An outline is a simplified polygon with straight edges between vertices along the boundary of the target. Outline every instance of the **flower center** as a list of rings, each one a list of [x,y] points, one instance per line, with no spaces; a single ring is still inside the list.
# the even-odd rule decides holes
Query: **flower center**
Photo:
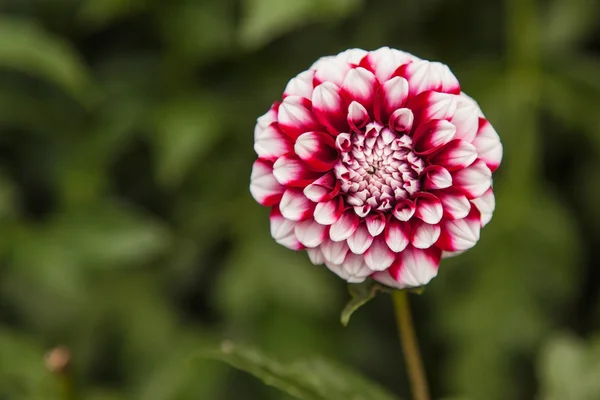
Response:
[[[409,198],[420,189],[419,177],[425,166],[424,161],[412,151],[412,140],[407,134],[400,134],[378,123],[374,122],[367,124],[361,132],[343,133],[336,138],[336,146],[340,152],[340,158],[334,169],[337,178],[340,182],[341,193],[344,193],[346,203],[354,208],[355,212],[360,216],[365,216],[372,211],[387,211],[392,209],[398,201]]]

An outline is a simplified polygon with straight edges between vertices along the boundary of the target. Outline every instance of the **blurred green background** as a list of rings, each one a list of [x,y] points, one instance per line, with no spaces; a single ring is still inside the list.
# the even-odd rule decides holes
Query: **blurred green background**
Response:
[[[253,124],[280,95],[288,80],[320,57],[354,47],[373,49],[386,45],[449,64],[466,92],[475,97],[503,140],[506,157],[494,180],[498,208],[477,247],[462,256],[442,262],[441,272],[422,296],[413,296],[413,308],[434,398],[580,400],[600,400],[600,63],[600,2],[596,0],[368,0],[0,0],[0,400],[59,399],[58,378],[44,368],[44,353],[60,344],[72,352],[71,377],[77,398],[89,400],[290,399],[244,374],[198,356],[201,349],[225,339],[254,344],[285,359],[317,353],[352,366],[407,399],[408,390],[388,296],[381,296],[356,313],[347,329],[340,326],[339,313],[347,298],[346,285],[325,268],[312,266],[305,255],[279,247],[269,236],[267,211],[252,200],[248,188],[253,152]]]

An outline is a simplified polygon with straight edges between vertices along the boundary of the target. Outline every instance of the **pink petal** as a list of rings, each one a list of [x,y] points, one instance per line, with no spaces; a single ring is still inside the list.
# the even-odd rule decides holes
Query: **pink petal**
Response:
[[[370,52],[364,57],[360,63],[360,66],[365,68],[374,73],[378,81],[382,83],[390,79],[398,67],[402,65],[418,59],[418,58],[408,53],[386,47],[381,48]]]
[[[454,137],[456,139],[460,139],[471,143],[475,137],[479,124],[479,107],[474,102],[463,96],[458,96],[457,102],[458,106],[453,116],[450,121],[456,128],[456,133]]]
[[[442,203],[444,211],[444,218],[450,219],[452,220],[465,218],[469,213],[471,208],[471,204],[465,195],[457,191],[442,191],[442,192],[435,193]]]
[[[428,91],[422,93],[415,97],[409,100],[407,107],[411,109],[415,115],[415,120],[417,120],[419,124],[435,119],[443,119],[450,120],[453,116],[458,106],[458,96],[450,94]]]
[[[441,201],[434,195],[430,193],[424,192],[420,192],[415,195],[418,196],[415,201],[416,205],[415,216],[420,219],[427,223],[432,224],[437,224],[441,219],[443,215],[443,210]]]
[[[401,108],[394,111],[391,115],[389,119],[389,127],[399,132],[410,132],[412,128],[414,121],[414,114],[410,109],[406,108]]]
[[[319,174],[309,169],[306,164],[293,153],[289,153],[279,158],[273,165],[273,174],[279,183],[286,186],[304,187],[312,182],[319,177]]]
[[[400,67],[394,74],[396,76],[402,76],[407,79],[409,86],[409,95],[415,96],[423,92],[431,90],[441,92],[456,94],[460,94],[460,86],[457,79],[451,72],[447,66],[441,63],[421,60],[406,64]]]
[[[341,264],[337,264],[327,263],[328,268],[343,279],[350,283],[359,283],[364,281],[372,272],[367,266],[362,256],[351,253],[348,253],[343,263]]]
[[[278,114],[278,120],[279,128],[292,139],[294,140],[304,132],[316,131],[320,131],[322,128],[312,111],[311,101],[305,98],[297,96],[288,96],[283,101],[279,107]]]
[[[426,249],[430,247],[436,243],[440,236],[441,231],[440,226],[436,224],[434,225],[426,223],[422,221],[416,221],[412,231],[411,244],[416,248],[422,249]]]
[[[386,224],[386,220],[385,216],[381,213],[375,213],[366,217],[365,221],[369,232],[371,236],[375,237],[382,233],[384,229]]]
[[[453,173],[453,186],[461,191],[470,199],[479,197],[485,193],[491,186],[491,178],[492,174],[490,170],[483,161],[477,160],[472,164],[466,168]]]
[[[271,123],[259,132],[254,144],[254,149],[257,154],[261,158],[275,162],[279,158],[292,150],[292,141],[277,127],[277,123]]]
[[[460,170],[465,168],[472,164],[477,159],[477,153],[476,149],[472,144],[465,141],[457,139],[458,140],[453,140],[440,149],[440,151],[433,155],[429,160],[432,164],[441,166],[450,171]]]
[[[342,87],[342,92],[347,99],[356,101],[362,105],[368,110],[371,110],[373,105],[376,80],[375,76],[369,71],[363,68],[359,67],[350,70],[345,77]]]
[[[294,232],[295,222],[288,219],[284,218],[277,208],[278,207],[273,207],[270,216],[270,231],[272,236],[278,244],[280,244],[292,250],[300,250],[304,247],[297,239]]]
[[[408,94],[408,82],[403,77],[395,77],[382,84],[377,90],[375,106],[375,116],[377,120],[384,124],[388,122],[390,115],[395,111],[403,107],[406,101]]]
[[[356,254],[363,254],[371,245],[374,239],[369,233],[365,223],[360,223],[354,233],[347,239],[347,243],[351,251]]]
[[[398,253],[404,250],[409,243],[410,238],[411,234],[410,223],[406,222],[401,222],[393,218],[390,218],[387,223],[385,229],[385,240],[388,247],[394,252]]]
[[[333,134],[337,134],[341,132],[346,132],[348,129],[346,106],[343,101],[340,94],[340,88],[330,82],[324,82],[315,88],[312,97],[313,111],[321,124],[326,127],[329,132]]]
[[[338,194],[340,189],[340,184],[331,170],[304,188],[303,194],[312,201],[317,203],[330,200]]]
[[[441,233],[436,245],[436,246],[445,251],[462,251],[467,250],[474,246],[479,241],[481,224],[479,211],[473,207],[467,217],[459,220],[443,220],[441,224]]]
[[[347,120],[349,127],[356,132],[360,132],[363,127],[369,122],[370,118],[368,112],[363,105],[353,100],[348,107]]]
[[[353,210],[346,210],[342,215],[336,222],[331,225],[329,234],[332,241],[343,241],[349,238],[356,230],[360,222],[359,218]]]
[[[444,189],[450,187],[452,184],[452,177],[450,173],[443,167],[434,165],[425,168],[424,172],[424,185],[425,189],[433,190],[434,189]]]
[[[331,225],[337,221],[341,217],[343,210],[343,200],[342,196],[337,198],[334,198],[328,201],[318,203],[315,208],[314,213],[314,217],[316,221],[323,225]]]
[[[271,162],[259,159],[254,162],[251,175],[250,191],[254,199],[260,204],[264,206],[272,206],[280,201],[285,190],[285,187],[280,184],[275,178],[273,174],[273,166]]]
[[[304,196],[301,190],[292,188],[287,188],[281,199],[279,206],[282,215],[286,218],[293,221],[299,221],[304,220],[310,217],[314,208],[314,204]]]
[[[392,212],[393,216],[400,221],[407,221],[411,219],[414,214],[416,209],[416,205],[411,200],[405,199],[406,200],[401,200],[397,203]]]
[[[310,260],[314,265],[319,265],[323,264],[325,260],[321,250],[319,247],[315,247],[317,248],[307,248],[306,250]]]
[[[312,219],[308,219],[296,223],[294,230],[295,235],[299,242],[303,244],[306,248],[313,248],[319,246],[323,241],[327,234],[327,228]]]
[[[395,253],[390,249],[383,238],[384,237],[378,237],[374,239],[372,244],[366,252],[365,251],[364,258],[366,263],[369,268],[374,271],[381,271],[386,269],[390,267],[394,261],[395,257]]]
[[[342,264],[349,250],[349,248],[346,242],[335,242],[330,240],[326,238],[323,242],[320,247],[327,265],[332,264]]]
[[[455,137],[456,129],[454,125],[446,120],[441,120],[432,120],[420,125],[416,130],[413,137],[413,146],[417,154],[421,155],[430,154],[448,143]]]
[[[298,157],[306,163],[310,169],[314,171],[323,172],[331,170],[337,162],[338,158],[338,153],[335,146],[335,142],[332,136],[326,133],[320,132],[306,132],[298,137],[294,146],[294,150]]]
[[[267,128],[270,124],[277,121],[278,110],[280,103],[276,101],[271,107],[268,112],[263,115],[257,119],[257,122],[255,126],[254,135],[255,142],[261,134],[263,130]]]
[[[283,97],[294,96],[304,97],[305,98],[310,99],[312,95],[313,89],[313,82],[314,70],[308,70],[301,73],[294,78],[289,81],[284,91]]]
[[[441,251],[435,247],[431,247],[427,249],[418,249],[410,246],[399,254],[394,263],[389,270],[390,276],[398,283],[398,287],[404,288],[409,287],[419,287],[427,284],[437,275],[439,264],[441,257]]]
[[[492,126],[487,120],[480,118],[479,121],[479,129],[473,143],[477,151],[478,157],[485,162],[489,169],[493,172],[497,169],[501,162],[503,155],[503,148],[498,135]]]
[[[315,87],[324,82],[330,82],[339,87],[341,87],[345,77],[352,66],[342,58],[339,58],[335,57],[324,57],[317,61],[310,69],[315,69],[315,73],[313,83]]]
[[[358,65],[361,61],[368,53],[368,52],[362,49],[356,48],[352,48],[344,51],[335,56],[336,59],[340,59],[346,62],[346,63]]]
[[[481,214],[481,226],[484,227],[491,219],[493,213],[495,209],[495,197],[491,186],[483,195],[471,201],[477,208]]]

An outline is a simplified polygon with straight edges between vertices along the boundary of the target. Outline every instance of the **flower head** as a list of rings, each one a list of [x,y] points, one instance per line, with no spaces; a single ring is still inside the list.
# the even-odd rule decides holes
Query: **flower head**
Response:
[[[502,146],[498,136],[473,99],[461,92],[459,82],[446,65],[422,60],[408,53],[384,47],[371,52],[355,49],[321,59],[290,81],[284,91],[282,101],[274,103],[268,112],[257,120],[254,148],[258,156],[252,170],[250,190],[257,202],[271,208],[271,234],[277,242],[293,250],[306,250],[313,264],[324,264],[332,271],[349,282],[360,282],[369,277],[387,285],[400,288],[422,286],[436,276],[440,260],[444,256],[466,251],[478,242],[481,228],[490,220],[495,204],[491,186],[493,173],[502,159]]]

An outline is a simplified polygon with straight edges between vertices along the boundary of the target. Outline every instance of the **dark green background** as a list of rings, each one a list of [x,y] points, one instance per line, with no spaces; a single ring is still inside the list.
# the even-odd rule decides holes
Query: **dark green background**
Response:
[[[255,344],[287,360],[315,352],[352,366],[407,399],[408,391],[388,296],[381,296],[357,313],[347,328],[341,328],[337,317],[347,297],[345,284],[325,268],[312,266],[304,253],[294,253],[275,244],[269,235],[267,211],[252,200],[248,188],[253,152],[253,123],[280,95],[288,80],[320,57],[354,47],[373,49],[386,45],[449,64],[466,92],[475,97],[503,140],[506,157],[494,180],[498,209],[474,250],[445,262],[424,295],[411,299],[435,398],[578,400],[600,400],[600,3],[596,0],[405,0],[0,0],[0,400],[57,399],[55,378],[44,371],[44,352],[62,343],[72,351],[72,376],[77,396],[86,400],[283,399],[283,395],[224,365],[198,358],[201,349],[225,339]]]

